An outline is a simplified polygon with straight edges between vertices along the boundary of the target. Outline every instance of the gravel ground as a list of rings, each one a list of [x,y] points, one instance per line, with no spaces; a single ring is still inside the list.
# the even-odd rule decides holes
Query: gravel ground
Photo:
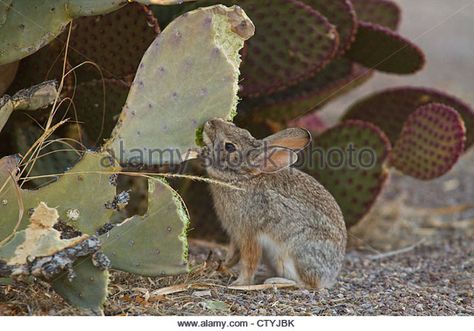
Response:
[[[106,315],[287,315],[474,315],[474,254],[471,237],[460,237],[450,239],[441,239],[411,247],[406,250],[382,254],[371,254],[355,251],[349,252],[338,283],[335,287],[318,291],[292,288],[270,288],[255,290],[233,290],[225,287],[234,278],[219,271],[219,262],[225,252],[219,246],[209,247],[195,242],[191,247],[191,257],[194,269],[191,275],[158,279],[131,276],[120,272],[113,272],[109,299],[105,309]],[[18,283],[0,288],[0,315],[60,315],[83,314],[66,304],[42,282]]]

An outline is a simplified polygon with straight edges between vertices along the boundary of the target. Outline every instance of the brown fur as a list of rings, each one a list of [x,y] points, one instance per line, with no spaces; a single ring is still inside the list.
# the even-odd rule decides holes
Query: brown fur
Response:
[[[264,260],[269,262],[279,277],[287,277],[310,287],[327,287],[333,284],[340,270],[345,253],[346,237],[346,230],[341,211],[331,194],[312,177],[289,166],[297,160],[288,152],[288,158],[277,156],[269,174],[264,170],[269,168],[261,162],[264,148],[277,149],[291,148],[295,152],[303,148],[310,140],[310,136],[304,129],[288,129],[262,140],[257,140],[251,136],[249,132],[222,120],[216,119],[205,124],[204,135],[205,146],[202,156],[218,162],[209,165],[207,169],[211,177],[240,187],[244,190],[237,190],[219,185],[212,185],[211,189],[217,214],[235,247],[228,260],[234,264],[240,251],[241,271],[236,284],[251,284],[263,249]],[[244,163],[235,163],[238,151],[247,156]],[[225,143],[232,143],[236,148],[236,152],[228,153],[225,149]]]

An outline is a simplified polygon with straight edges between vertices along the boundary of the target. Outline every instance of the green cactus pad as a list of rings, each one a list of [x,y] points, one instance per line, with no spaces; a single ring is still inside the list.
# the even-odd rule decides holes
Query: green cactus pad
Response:
[[[302,1],[316,10],[329,20],[329,22],[335,26],[339,35],[339,49],[338,51],[339,55],[343,54],[351,45],[354,40],[357,29],[357,22],[356,13],[350,0],[302,0]]]
[[[442,104],[432,103],[419,108],[409,116],[403,127],[400,137],[397,141],[390,158],[390,164],[406,174],[419,179],[426,180],[434,179],[443,175],[448,172],[457,161],[464,151],[465,133],[466,133],[463,120],[457,111],[450,107]]]
[[[44,0],[39,4],[32,5],[30,0],[4,0],[0,2],[0,45],[2,45],[0,52],[0,65],[12,62],[28,56],[47,44],[62,32],[66,26],[72,19],[84,16],[90,16],[106,14],[118,9],[127,4],[126,0]],[[186,1],[193,1],[191,0],[134,0],[134,2],[145,4],[156,4],[165,5],[180,4]]]
[[[114,210],[106,209],[107,202],[112,201],[116,193],[115,188],[110,179],[112,173],[119,171],[118,167],[111,165],[113,161],[107,153],[97,153],[87,152],[81,161],[65,174],[60,177],[57,181],[38,190],[22,190],[17,187],[16,181],[9,180],[7,185],[0,191],[2,214],[2,225],[0,229],[0,241],[10,235],[18,220],[19,210],[19,198],[22,204],[24,212],[19,229],[24,229],[28,223],[28,211],[36,207],[42,200],[51,206],[57,206],[61,220],[84,233],[93,234],[106,223],[108,222]],[[16,165],[12,168],[13,158],[6,158],[4,170],[0,167],[2,183],[8,178],[16,177]]]
[[[357,14],[357,18],[361,21],[368,22],[386,27],[392,30],[397,30],[400,22],[401,16],[401,10],[399,6],[395,3],[389,0],[351,0]]]
[[[112,131],[128,95],[129,87],[125,82],[113,79],[105,79],[103,80],[94,80],[82,83],[77,86],[74,96],[74,102],[77,118],[87,136],[87,147],[93,147],[99,145],[110,135]]]
[[[439,90],[415,87],[402,87],[384,90],[370,96],[352,105],[344,116],[344,119],[356,119],[371,122],[382,129],[386,133],[393,145],[395,145],[402,130],[402,126],[408,118],[415,110],[424,105],[431,103],[440,103],[451,107],[458,111],[464,120],[467,131],[466,149],[470,147],[474,142],[474,112],[471,107],[460,100]]]
[[[242,105],[243,112],[237,116],[243,118],[249,116],[254,119],[270,120],[281,123],[288,121],[322,107],[326,103],[338,96],[358,86],[371,77],[372,72],[346,59],[339,59],[334,61],[319,73],[310,79],[302,82],[286,90],[264,98],[245,100]]]
[[[7,156],[0,159],[0,214],[2,217],[0,220],[0,242],[4,240],[12,234],[18,221],[23,218],[22,210],[24,210],[22,207],[21,192],[17,184],[17,167],[19,160],[19,156]],[[23,228],[27,225],[25,224]]]
[[[236,113],[240,57],[238,53],[246,39],[251,38],[255,28],[242,9],[236,6],[230,8],[220,5],[202,8],[187,13],[174,20],[155,40],[144,55],[118,123],[109,141],[104,148],[112,150],[116,158],[125,163],[137,162],[146,164],[169,163],[180,163],[186,156],[189,149],[195,147],[196,130],[211,118],[217,117],[231,119]]]
[[[425,63],[425,58],[424,54],[420,48],[408,40],[389,29],[379,25],[360,21],[358,30],[355,41],[352,45],[351,49],[345,55],[352,60],[372,69],[390,73],[403,74],[412,74],[422,69]]]
[[[148,276],[161,276],[182,273],[187,271],[187,251],[186,232],[189,220],[186,210],[180,198],[165,182],[149,180],[148,209],[144,216],[134,216],[117,225],[109,232],[101,236],[104,252],[110,259],[112,263],[112,268]]]
[[[10,0],[6,2],[2,1],[0,5],[0,19],[1,17],[0,42],[2,49],[0,52],[0,64],[9,63],[27,56],[35,52],[48,43],[63,31],[66,25],[74,18],[81,16],[86,16],[104,14],[119,8],[126,3],[122,0],[110,0],[102,1],[80,0],[44,0],[39,4],[32,5],[31,1],[27,0]]]
[[[18,68],[19,64],[19,60],[8,64],[0,65],[0,96],[3,96],[15,78]]]
[[[11,97],[6,95],[0,98],[0,131],[1,131],[14,110],[36,110],[44,108],[53,103],[57,95],[56,82],[52,81],[48,81],[31,87],[27,89],[20,90]]]
[[[147,7],[136,3],[132,3],[106,15],[88,17],[84,17],[74,20],[70,41],[69,60],[72,66],[76,66],[85,61],[91,61],[99,66],[105,78],[123,79],[127,77],[131,82],[143,55],[148,47],[154,40],[159,30],[156,21],[147,19]],[[96,67],[91,65],[85,65],[75,71],[79,82],[102,78]],[[68,33],[64,33],[61,37],[65,42]]]
[[[306,157],[304,169],[326,187],[335,198],[343,212],[345,221],[348,227],[355,225],[369,210],[381,191],[387,179],[388,172],[385,166],[385,162],[389,154],[391,147],[390,143],[382,131],[372,124],[360,121],[346,121],[326,131],[314,139],[314,145],[311,149],[311,157]],[[351,145],[356,152],[350,152]],[[370,155],[375,156],[372,161]],[[345,161],[340,164],[341,159]],[[338,150],[342,153],[334,152]],[[352,159],[349,157],[353,154]]]
[[[51,175],[64,172],[78,162],[81,157],[78,146],[71,142],[66,145],[56,140],[61,138],[54,133],[49,136],[40,152],[39,157],[36,162],[25,167],[24,171],[24,175],[28,174],[31,177],[46,175]],[[23,155],[25,155],[30,148],[41,136],[45,132],[35,124],[33,120],[27,119],[27,120],[15,118],[14,124],[9,136],[12,140],[12,145],[15,151]],[[39,178],[28,181],[28,187],[40,187],[52,182],[55,178]]]
[[[75,278],[71,280],[68,279],[68,274],[64,272],[52,281],[52,286],[56,292],[62,296],[67,301],[71,304],[77,307],[90,310],[94,314],[102,314],[102,307],[105,302],[108,293],[107,288],[109,280],[109,272],[106,270],[101,270],[94,266],[90,256],[79,258],[73,265],[73,269],[75,276]]]

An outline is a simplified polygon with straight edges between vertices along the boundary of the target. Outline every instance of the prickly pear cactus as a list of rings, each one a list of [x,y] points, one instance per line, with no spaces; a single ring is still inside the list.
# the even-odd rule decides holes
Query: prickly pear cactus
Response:
[[[160,29],[154,17],[149,15],[149,8],[137,3],[131,3],[109,14],[89,17],[81,17],[72,22],[73,27],[70,38],[70,46],[68,60],[72,67],[77,66],[86,61],[95,63],[82,66],[75,71],[76,80],[80,83],[103,78],[112,79],[121,79],[131,83],[141,59],[146,50],[156,37]],[[63,45],[67,39],[67,31],[59,37]],[[95,65],[99,67],[100,71]]]
[[[56,85],[56,81],[49,81],[33,86],[27,89],[20,90],[11,97],[7,95],[2,96],[0,99],[0,132],[3,127],[14,110],[35,110],[44,108],[53,103],[57,95]]]
[[[421,49],[413,43],[387,28],[380,25],[360,21],[355,41],[346,55],[348,58],[369,68],[389,73],[404,74],[412,74],[422,69],[425,63],[425,56]]]
[[[237,121],[244,123],[254,120],[270,120],[279,123],[284,123],[315,110],[321,109],[325,104],[334,98],[359,85],[368,80],[373,75],[371,71],[346,59],[342,58],[331,63],[314,77],[299,83],[281,92],[262,98],[249,100],[247,99],[242,102],[241,111],[238,115]]]
[[[242,95],[249,96],[257,96],[278,91],[312,76],[323,68],[334,56],[338,50],[339,44],[339,36],[334,26],[315,9],[299,1],[277,0],[241,0],[237,1],[224,1],[225,4],[237,4],[243,8],[258,28],[256,35],[248,42],[247,51],[249,55],[245,60],[242,66],[242,75],[245,79],[243,83]]]
[[[466,132],[462,118],[459,113],[452,108],[442,104],[432,103],[420,107],[409,116],[402,129],[400,136],[395,145],[390,158],[391,165],[406,174],[420,179],[427,180],[434,179],[448,172],[458,160],[463,153],[466,136]]]
[[[292,0],[199,0],[188,5],[177,6],[173,8],[158,8],[154,10],[160,23],[166,24],[177,15],[199,7],[221,3],[228,6],[235,5],[241,6],[258,28],[254,37],[248,41],[243,52],[245,56],[242,66],[242,83],[241,95],[254,97],[269,94],[284,89],[312,76],[323,68],[337,53],[340,45],[338,30],[317,10],[320,8],[329,13],[340,22],[342,17],[349,19],[341,30],[343,34],[343,48],[347,47],[349,30],[353,29],[355,24],[350,6],[342,4],[339,0],[328,2],[313,0],[304,2]],[[333,12],[337,8],[343,12]],[[312,7],[313,2],[318,8]],[[164,13],[159,12],[164,9]]]
[[[89,239],[88,234],[69,239],[61,239],[60,232],[52,227],[58,222],[59,215],[56,209],[48,207],[44,202],[40,202],[37,207],[33,209],[28,226],[25,230],[14,233],[12,239],[5,244],[0,243],[0,264],[3,270],[8,270],[11,276],[15,277],[32,275],[52,282],[52,287],[67,300],[78,307],[89,309],[96,313],[100,313],[107,293],[108,271],[102,266],[96,267],[97,261],[97,239]]]
[[[329,22],[336,27],[339,37],[338,55],[344,54],[351,45],[354,40],[357,29],[357,19],[355,10],[351,1],[343,0],[303,0],[303,2],[310,6],[327,18]]]
[[[311,150],[311,154],[305,162],[304,169],[326,187],[335,198],[342,210],[347,227],[355,225],[368,212],[379,195],[388,177],[388,172],[386,164],[391,148],[390,142],[382,131],[372,124],[360,121],[346,121],[328,130],[314,138],[314,145]]]
[[[148,276],[172,275],[187,272],[187,242],[186,235],[189,219],[186,208],[178,195],[165,181],[156,179],[149,179],[148,209],[144,216],[134,216],[123,221],[107,233],[101,236],[104,252],[111,260],[112,268]]]
[[[10,157],[2,158],[4,166],[1,170],[2,183],[9,179],[2,191],[2,197],[4,193],[9,197],[3,199],[4,204],[2,205],[4,220],[0,229],[0,241],[7,237],[16,226],[21,210],[24,210],[18,229],[24,229],[28,223],[28,212],[42,201],[52,206],[58,206],[58,211],[61,218],[65,223],[84,233],[93,234],[108,222],[113,212],[112,208],[107,208],[107,203],[113,201],[116,194],[113,179],[115,173],[121,169],[114,164],[113,158],[104,153],[100,154],[87,152],[81,161],[75,165],[72,169],[60,177],[57,181],[38,190],[21,190],[15,181],[8,178],[16,178],[17,159]],[[94,195],[89,194],[94,191]]]
[[[102,315],[102,307],[106,300],[108,292],[109,274],[108,270],[102,270],[95,266],[92,258],[90,256],[80,258],[71,266],[75,276],[70,280],[68,273],[64,272],[54,279],[51,284],[55,291],[71,304],[77,307],[89,310],[94,314],[98,315]]]
[[[5,0],[0,3],[0,43],[2,46],[0,53],[0,64],[10,63],[25,57],[35,52],[39,49],[44,46],[61,33],[72,19],[83,16],[89,16],[105,14],[114,11],[127,4],[125,0],[104,0],[100,1],[82,0],[43,0],[40,5],[32,6],[31,1],[25,0]],[[145,4],[174,4],[184,2],[179,0],[135,0]]]
[[[52,228],[58,221],[59,215],[56,209],[48,207],[44,202],[40,202],[33,210],[28,225],[25,230],[20,231],[15,234],[14,238],[5,245],[1,247],[0,256],[1,260],[6,261],[7,265],[21,265],[27,264],[28,259],[33,259],[37,257],[49,256],[67,248],[74,246],[88,237],[82,236],[71,239],[60,239],[60,232]]]
[[[391,1],[385,0],[351,0],[351,2],[354,7],[357,14],[358,20],[384,26],[392,30],[397,30],[400,22],[401,16],[401,11],[399,6],[395,3]]]
[[[240,57],[238,53],[245,41],[254,34],[254,26],[242,9],[236,6],[230,8],[220,5],[198,9],[183,15],[172,22],[149,47],[140,64],[126,103],[110,141],[104,147],[113,151],[114,156],[124,163],[133,162],[136,157],[144,164],[171,163],[181,163],[190,149],[195,147],[196,131],[209,118],[218,117],[231,119],[236,111]],[[189,49],[193,50],[192,54],[177,58],[176,54],[187,54]]]
[[[441,91],[433,89],[416,87],[401,87],[397,88],[392,88],[378,92],[363,99],[357,102],[349,108],[343,118],[344,120],[353,119],[357,119],[373,123],[385,132],[394,146],[400,135],[403,126],[408,117],[420,107],[432,103],[440,103],[451,107],[459,112],[465,124],[467,131],[466,149],[473,145],[474,141],[474,112],[472,108],[464,102],[453,96]]]

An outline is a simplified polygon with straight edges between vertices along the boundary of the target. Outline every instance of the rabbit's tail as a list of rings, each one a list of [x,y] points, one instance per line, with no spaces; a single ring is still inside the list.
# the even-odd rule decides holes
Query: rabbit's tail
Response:
[[[297,271],[302,282],[307,286],[313,288],[328,288],[334,285],[342,265],[344,255],[344,251],[329,241],[322,241],[318,242],[312,242],[303,246],[299,246],[295,253],[294,258]]]

